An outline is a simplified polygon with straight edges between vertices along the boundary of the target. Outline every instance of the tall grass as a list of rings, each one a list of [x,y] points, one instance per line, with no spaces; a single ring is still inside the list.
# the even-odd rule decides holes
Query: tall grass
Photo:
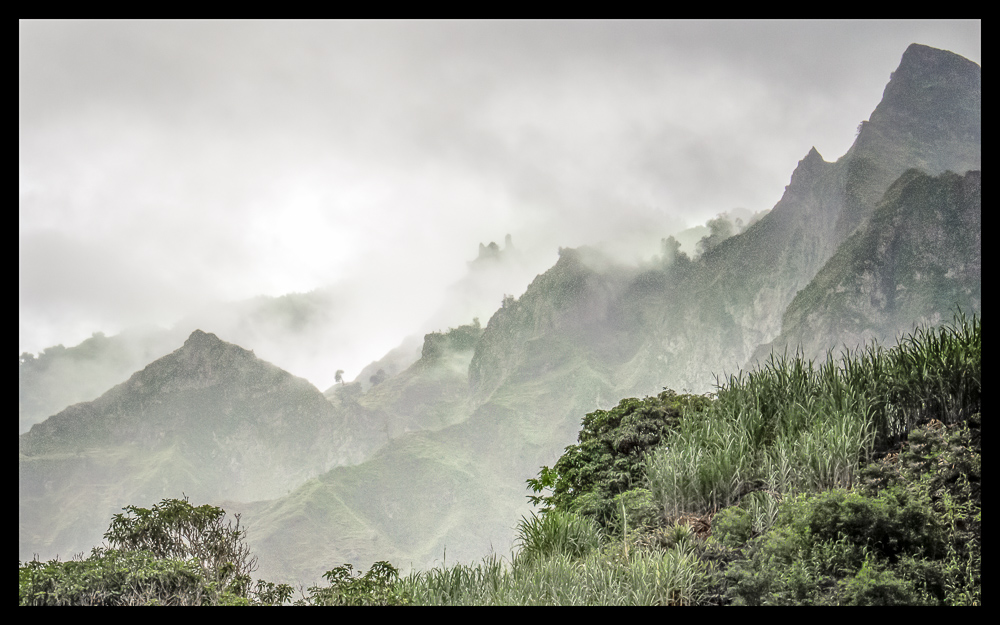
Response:
[[[690,546],[682,545],[670,550],[655,552],[633,550],[628,556],[606,551],[591,551],[585,557],[575,558],[564,553],[530,560],[513,558],[514,563],[492,556],[475,565],[456,565],[449,569],[437,568],[424,572],[415,572],[400,581],[400,587],[413,604],[424,605],[682,605],[694,603],[698,598],[698,583],[706,570]]]
[[[646,458],[650,488],[668,517],[688,513],[705,514],[736,503],[749,492],[764,491],[781,494],[854,486],[858,468],[876,448],[907,434],[914,425],[936,418],[949,424],[981,410],[981,321],[975,314],[970,321],[959,311],[952,324],[934,328],[919,327],[890,350],[874,343],[834,358],[832,350],[819,365],[801,355],[773,355],[760,367],[733,375],[718,386],[717,399],[709,410],[684,417],[681,428]]]
[[[602,534],[594,521],[588,517],[553,509],[540,516],[531,511],[531,518],[522,518],[517,527],[516,542],[520,547],[518,557],[522,559],[535,560],[551,556],[564,555],[571,557],[580,557],[600,547],[602,540]]]

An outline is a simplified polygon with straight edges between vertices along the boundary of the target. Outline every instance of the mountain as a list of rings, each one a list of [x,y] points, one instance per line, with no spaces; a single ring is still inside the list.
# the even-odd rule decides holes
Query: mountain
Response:
[[[648,372],[647,386],[657,379],[670,386],[701,391],[710,389],[714,374],[744,366],[761,345],[769,344],[780,332],[785,311],[858,225],[869,219],[889,187],[909,169],[918,168],[931,175],[981,169],[981,67],[950,52],[915,44],[908,47],[868,122],[863,123],[851,149],[834,163],[826,162],[814,148],[799,162],[781,199],[770,212],[739,235],[728,238],[703,255],[682,275],[675,271],[659,294],[648,303],[635,303],[633,316],[659,314],[663,321],[650,330],[651,341],[639,368]]]
[[[169,329],[152,326],[130,328],[110,338],[99,332],[75,347],[51,346],[35,356],[29,353],[21,354],[19,366],[19,434],[27,431],[30,427],[72,404],[96,399],[104,392],[153,360],[169,353],[197,327],[210,327],[239,344],[273,356],[295,354],[286,366],[301,365],[305,367],[319,357],[340,351],[351,339],[334,340],[330,335],[347,324],[338,301],[347,296],[327,287],[302,294],[294,293],[278,297],[261,296],[245,300],[215,305],[181,320]]]
[[[131,328],[111,337],[99,332],[74,347],[52,346],[37,354],[21,353],[19,364],[19,434],[70,405],[95,398],[153,360],[169,353],[197,327],[207,327],[287,370],[333,383],[340,355],[360,351],[372,338],[358,327],[378,327],[379,314],[363,309],[360,319],[354,308],[342,305],[348,300],[364,302],[366,290],[357,284],[348,282],[303,293],[292,293],[277,297],[265,296],[211,305],[182,319],[168,329],[150,326]],[[508,234],[502,251],[496,243],[479,246],[479,256],[467,264],[467,273],[449,288],[441,308],[420,326],[427,328],[444,328],[465,323],[477,316],[487,319],[506,293],[521,293],[535,271],[531,270],[538,260],[531,261],[515,248]],[[354,379],[367,391],[371,377],[381,369],[391,377],[419,360],[423,334],[407,337],[399,347],[367,366]]]
[[[251,352],[199,330],[192,333],[181,348],[157,360],[95,400],[70,406],[19,437],[19,514],[21,527],[19,553],[22,558],[34,553],[63,554],[97,545],[111,515],[130,503],[148,504],[183,492],[198,500],[236,499],[246,501],[277,497],[336,465],[358,462],[384,441],[370,435],[366,424],[352,423],[340,413],[310,383],[261,360]]]
[[[35,355],[26,352],[21,354],[19,365],[19,434],[27,432],[31,426],[73,404],[94,399],[113,386],[153,360],[169,353],[183,337],[158,329],[140,329],[136,328],[111,337],[98,332],[78,345],[67,348],[62,345],[52,346]]]
[[[909,330],[916,319],[948,318],[954,303],[976,301],[980,279],[981,131],[981,68],[955,54],[914,44],[906,50],[879,103],[845,156],[828,163],[814,148],[798,163],[783,196],[771,211],[736,234],[711,238],[696,259],[682,253],[676,239],[664,239],[662,256],[637,266],[624,266],[592,248],[562,249],[554,266],[535,278],[520,297],[505,296],[484,329],[477,323],[426,335],[417,360],[411,347],[384,361],[363,380],[332,386],[325,394],[331,417],[308,420],[308,440],[251,425],[232,447],[277,445],[275,469],[280,475],[311,478],[267,501],[251,501],[253,493],[217,493],[230,512],[242,513],[265,578],[311,584],[324,572],[347,561],[363,569],[379,559],[418,568],[509,551],[518,517],[529,512],[524,481],[555,461],[576,436],[585,413],[616,405],[622,397],[654,394],[664,387],[699,392],[710,390],[716,375],[737,369],[782,341],[809,341],[810,350],[835,346],[852,332]],[[190,473],[228,470],[212,463],[202,416],[163,436],[177,444],[155,447],[168,413],[157,407],[169,397],[131,382],[96,409],[54,416],[21,439],[21,477],[29,476],[31,498],[21,497],[22,546],[29,531],[37,543],[66,528],[43,526],[58,505],[72,511],[109,492],[146,497],[187,486],[182,462],[208,464]],[[183,368],[156,368],[164,390],[172,377],[198,380],[252,361],[215,347],[205,353],[199,376],[185,376]],[[223,406],[241,386],[220,385],[199,395],[208,405]],[[99,478],[86,483],[75,476],[82,459],[106,470]],[[508,252],[483,246],[478,262],[485,268]],[[322,469],[317,465],[344,459],[348,452],[366,460]],[[279,384],[281,377],[258,375],[263,384]],[[201,443],[201,456],[180,453]],[[116,476],[114,458],[126,459]]]

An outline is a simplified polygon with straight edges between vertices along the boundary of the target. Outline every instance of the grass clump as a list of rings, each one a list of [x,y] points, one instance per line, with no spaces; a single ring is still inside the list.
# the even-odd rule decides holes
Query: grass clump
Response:
[[[538,560],[559,555],[564,555],[570,558],[579,558],[594,550],[599,549],[602,541],[601,531],[592,519],[574,513],[557,510],[551,510],[540,516],[532,512],[530,518],[522,518],[517,527],[516,543],[520,546],[519,558],[530,560]]]

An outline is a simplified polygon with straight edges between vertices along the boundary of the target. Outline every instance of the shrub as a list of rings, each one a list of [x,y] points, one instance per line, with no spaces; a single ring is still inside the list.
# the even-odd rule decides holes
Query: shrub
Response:
[[[296,602],[300,605],[347,606],[370,606],[401,605],[409,603],[408,595],[400,590],[398,586],[399,579],[398,570],[386,561],[380,561],[373,564],[369,570],[362,575],[354,575],[352,564],[346,564],[328,571],[323,575],[331,585],[325,588],[311,587],[309,598]]]
[[[198,565],[193,561],[161,559],[146,551],[129,551],[95,548],[89,557],[65,562],[54,560],[46,562],[35,560],[19,565],[19,605],[48,606],[71,605],[204,605],[214,603],[236,603],[239,598],[229,595],[221,596],[207,584]]]
[[[19,604],[24,605],[215,605],[282,604],[291,597],[291,586],[258,580],[252,587],[250,574],[256,567],[256,561],[243,541],[246,531],[240,528],[238,514],[234,523],[225,521],[225,510],[212,506],[193,507],[186,499],[163,499],[150,509],[127,506],[124,514],[115,514],[105,537],[111,548],[95,548],[89,557],[65,562],[57,561],[19,563]]]

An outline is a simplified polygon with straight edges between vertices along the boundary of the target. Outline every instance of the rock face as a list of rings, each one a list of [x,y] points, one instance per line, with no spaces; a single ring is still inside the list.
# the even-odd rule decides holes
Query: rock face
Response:
[[[93,401],[74,405],[38,424],[19,438],[20,518],[44,518],[42,512],[56,505],[67,513],[37,523],[27,538],[22,530],[20,557],[57,550],[82,550],[98,544],[111,515],[127,504],[145,505],[184,493],[199,500],[274,498],[336,465],[360,461],[365,453],[365,438],[309,383],[255,357],[253,353],[200,330],[193,332],[181,348],[157,360]],[[90,542],[56,541],[48,545],[35,544],[29,536],[43,533],[40,526],[54,523],[73,529],[72,536],[90,535]],[[71,516],[81,508],[66,507],[62,496],[75,501],[84,493],[93,498],[85,508],[96,516],[92,523]]]
[[[981,169],[981,67],[953,53],[915,44],[906,50],[870,120],[864,122],[852,148],[836,162],[827,162],[813,147],[797,165],[781,200],[765,217],[704,253],[697,261],[629,275],[622,269],[602,269],[592,260],[573,273],[563,260],[536,281],[522,299],[502,308],[490,323],[470,370],[470,380],[482,399],[499,386],[498,381],[519,368],[525,352],[546,331],[543,320],[591,315],[593,323],[569,332],[578,347],[613,335],[618,351],[603,350],[602,359],[613,392],[624,396],[654,393],[664,386],[701,392],[711,390],[716,374],[731,372],[755,360],[781,332],[786,309],[860,225],[870,219],[890,186],[912,167],[932,175]],[[577,294],[574,312],[556,313],[567,289]],[[817,345],[837,346],[835,335],[814,335]],[[895,316],[883,326],[886,332],[894,322],[911,328],[913,320]]]
[[[905,52],[869,122],[864,123],[852,148],[834,163],[825,162],[814,148],[800,161],[781,200],[769,214],[737,236],[728,239],[704,257],[686,277],[674,279],[669,298],[662,301],[665,312],[645,368],[657,372],[664,384],[701,390],[711,383],[713,372],[742,366],[780,333],[785,311],[799,292],[804,289],[858,226],[870,219],[889,187],[912,167],[932,175],[981,169],[981,67],[953,53],[913,44]]]
[[[933,177],[915,169],[905,173],[890,188],[873,214],[841,247],[807,287],[798,294],[784,314],[782,334],[757,357],[764,357],[771,347],[780,351],[799,348],[808,358],[821,358],[832,346],[853,348],[872,340],[891,344],[899,333],[919,323],[934,325],[949,320],[951,310],[981,313],[981,171],[968,171],[964,176],[949,172]]]

